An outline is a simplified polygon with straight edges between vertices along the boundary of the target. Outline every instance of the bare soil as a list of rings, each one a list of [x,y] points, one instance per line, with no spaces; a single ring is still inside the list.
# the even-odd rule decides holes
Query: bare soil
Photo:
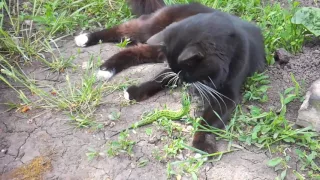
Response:
[[[39,179],[78,179],[110,179],[114,180],[131,179],[147,180],[152,179],[166,179],[166,163],[157,161],[151,153],[157,149],[162,149],[167,140],[160,140],[165,137],[165,133],[150,125],[147,127],[154,129],[151,137],[145,134],[146,127],[139,128],[136,134],[130,133],[130,138],[138,143],[133,148],[133,156],[122,155],[115,157],[99,157],[89,161],[86,155],[89,147],[99,151],[104,151],[109,138],[114,132],[126,128],[130,124],[136,122],[144,112],[163,107],[166,105],[172,109],[180,109],[180,95],[178,91],[164,91],[143,102],[123,107],[123,96],[121,90],[103,97],[104,104],[97,109],[96,114],[97,122],[111,124],[108,115],[113,111],[119,111],[121,115],[114,125],[106,125],[102,130],[96,131],[76,128],[69,119],[67,115],[59,111],[38,109],[32,109],[25,113],[17,112],[13,110],[7,112],[8,106],[0,104],[0,133],[0,156],[0,180],[15,179],[14,173],[17,168],[29,164],[38,157],[48,157],[53,168],[45,168]],[[259,179],[270,180],[276,177],[277,173],[266,165],[267,161],[271,158],[267,150],[243,146],[244,149],[224,155],[220,161],[204,164],[199,173],[199,179],[219,179],[228,180]],[[259,104],[265,109],[279,107],[279,92],[294,85],[291,80],[290,73],[294,75],[305,91],[313,81],[320,77],[320,46],[319,41],[315,41],[303,47],[303,52],[293,56],[287,65],[275,65],[268,68],[272,88],[268,91],[269,101],[264,104]],[[56,87],[65,86],[65,74],[69,72],[71,80],[77,81],[82,75],[81,64],[89,60],[91,54],[96,55],[100,53],[104,60],[121,49],[112,44],[104,44],[82,49],[74,62],[79,66],[77,71],[70,71],[60,74],[51,72],[38,63],[24,66],[25,72],[36,79]],[[114,77],[111,82],[122,82],[127,77],[141,82],[150,79],[160,71],[163,65],[143,65],[131,68]],[[19,103],[18,98],[15,92],[3,84],[0,84],[0,103],[14,102]],[[66,57],[77,54],[78,49],[70,36],[61,43],[61,51]],[[288,118],[294,122],[301,102],[296,101],[288,105]],[[219,150],[223,151],[227,150],[227,142],[219,141]],[[297,158],[293,158],[290,166],[294,169],[298,169]],[[148,160],[147,166],[142,167],[137,166],[141,160]],[[180,158],[186,158],[191,153],[185,150]],[[186,137],[190,145],[192,139],[186,132]],[[290,173],[287,179],[295,179]],[[184,177],[181,179],[193,179],[190,177]],[[117,140],[116,136],[110,140]],[[186,126],[181,122],[181,126]]]

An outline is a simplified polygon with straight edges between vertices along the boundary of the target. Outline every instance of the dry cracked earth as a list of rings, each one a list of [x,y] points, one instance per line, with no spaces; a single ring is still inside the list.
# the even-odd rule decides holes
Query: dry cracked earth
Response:
[[[95,113],[97,121],[105,125],[101,130],[78,129],[64,112],[47,109],[46,110],[34,108],[25,113],[13,110],[6,111],[9,107],[3,104],[0,105],[0,148],[0,178],[4,180],[11,179],[19,179],[16,172],[19,167],[30,164],[42,156],[45,160],[41,160],[40,165],[48,167],[43,169],[42,179],[73,179],[77,180],[92,179],[107,179],[114,180],[137,179],[141,180],[158,179],[167,179],[166,163],[157,161],[152,152],[157,149],[162,149],[166,142],[160,140],[167,135],[153,125],[137,129],[136,135],[130,131],[130,139],[136,142],[133,148],[133,156],[123,155],[112,157],[104,156],[95,158],[89,162],[86,154],[89,148],[102,152],[107,148],[106,144],[110,141],[110,136],[116,131],[126,128],[130,124],[139,120],[143,112],[149,111],[158,108],[163,108],[165,104],[172,109],[180,109],[180,91],[167,91],[160,93],[145,101],[135,104],[124,106],[122,90],[105,95],[102,100],[104,104],[98,107]],[[199,171],[199,179],[247,180],[256,180],[261,179],[268,180],[274,179],[278,174],[265,163],[272,158],[267,149],[259,149],[239,144],[243,149],[223,155],[220,161],[205,164]],[[305,45],[303,52],[291,57],[289,63],[285,65],[276,64],[268,68],[272,88],[268,91],[269,101],[261,106],[266,109],[279,106],[279,97],[278,93],[293,85],[290,79],[290,73],[294,74],[298,82],[302,83],[305,90],[315,80],[320,78],[320,41],[314,41]],[[82,64],[90,59],[91,55],[101,55],[103,61],[121,49],[113,44],[103,44],[81,49],[78,55],[79,48],[75,46],[72,36],[60,41],[60,50],[65,57],[78,54],[74,62],[78,67],[77,71],[68,70],[61,74],[53,73],[40,64],[36,63],[24,67],[25,73],[31,77],[56,87],[66,86],[65,77],[68,72],[70,79],[76,81],[83,75]],[[141,82],[150,79],[160,71],[163,65],[143,65],[129,69],[114,77],[111,82],[120,82],[128,78]],[[3,84],[0,84],[0,102],[20,102],[15,92]],[[301,103],[297,101],[288,105],[288,118],[294,122]],[[108,116],[113,111],[120,112],[120,118],[112,124]],[[292,169],[299,169],[298,159],[293,157],[290,164]],[[227,148],[227,142],[220,140],[218,149],[224,152]],[[192,155],[189,151],[185,151],[175,159],[182,159]],[[149,137],[145,132],[146,128],[153,128],[153,133]],[[191,137],[186,132],[186,138],[190,145]],[[289,174],[286,179],[295,179],[293,175]],[[147,162],[145,166],[138,166],[142,161]],[[181,179],[193,179],[190,175]],[[114,136],[111,140],[116,140],[118,136]],[[180,123],[183,128],[184,123]]]

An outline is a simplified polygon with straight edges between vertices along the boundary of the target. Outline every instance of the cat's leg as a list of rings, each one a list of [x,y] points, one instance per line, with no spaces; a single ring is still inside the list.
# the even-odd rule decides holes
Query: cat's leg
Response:
[[[82,47],[86,47],[98,44],[100,41],[103,43],[109,42],[116,43],[120,42],[126,38],[130,38],[131,43],[136,43],[140,42],[143,43],[154,34],[162,30],[165,27],[159,26],[152,26],[152,23],[156,23],[158,19],[153,18],[153,14],[149,15],[143,15],[138,18],[130,20],[122,24],[106,29],[90,33],[81,34],[75,37],[75,42],[77,46]]]
[[[138,102],[141,101],[145,100],[159,92],[165,88],[168,83],[174,83],[173,79],[175,75],[171,70],[172,69],[165,69],[160,73],[152,80],[145,82],[137,86],[131,86],[125,91],[124,92],[124,97],[128,100],[134,100]]]
[[[208,127],[208,128],[212,127],[221,128],[219,129],[225,128],[225,127],[230,119],[233,112],[236,106],[239,102],[239,92],[235,91],[236,88],[234,89],[230,87],[226,87],[222,89],[219,92],[223,93],[224,96],[221,96],[224,102],[221,101],[219,97],[217,100],[211,100],[210,105],[207,106],[204,111],[202,115],[203,120],[200,122],[202,126]],[[197,131],[194,136],[192,144],[196,148],[206,152],[210,154],[216,152],[216,148],[215,135],[212,133]],[[219,102],[216,101],[218,100]],[[216,115],[218,114],[219,116]]]
[[[153,46],[144,44],[140,44],[142,45],[139,45],[127,48],[114,55],[104,62],[100,67],[100,69],[97,74],[97,77],[101,79],[107,80],[116,74],[132,66],[134,66],[146,63],[161,63],[165,61],[166,59],[161,46]]]

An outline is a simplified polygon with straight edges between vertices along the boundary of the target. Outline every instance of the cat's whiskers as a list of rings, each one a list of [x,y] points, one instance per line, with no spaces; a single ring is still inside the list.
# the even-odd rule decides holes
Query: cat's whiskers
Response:
[[[179,79],[179,73],[180,75],[181,71],[179,71],[176,76],[175,79],[174,83],[176,86]]]
[[[214,90],[217,94],[233,102],[235,105],[236,107],[236,103],[234,102],[235,101],[230,98],[226,96],[215,90]],[[216,88],[216,86],[210,77],[208,76],[209,79],[215,88]],[[208,87],[211,89],[213,88]],[[206,86],[207,86],[207,85],[206,84]]]
[[[199,86],[198,82],[194,83],[193,84],[196,88],[200,94],[200,95],[202,98],[204,104],[204,100],[203,97],[206,99],[212,109],[212,106],[209,98],[202,88]]]
[[[201,96],[204,96],[208,102],[210,107],[211,107],[213,112],[217,115],[219,119],[222,123],[224,126],[225,128],[226,126],[226,125],[217,113],[217,112],[214,111],[212,106],[211,105],[211,104],[207,96],[205,92],[207,92],[207,91],[203,90],[201,86],[199,86],[200,84],[200,82],[194,82],[196,83],[192,83],[196,89],[197,89],[199,93],[202,98],[203,101],[203,97]],[[214,97],[218,103],[219,103],[215,97]],[[211,92],[210,95],[212,96]],[[221,106],[220,109],[221,111]],[[206,91],[204,92],[202,91]],[[219,105],[220,107],[220,104]]]
[[[202,100],[203,105],[204,107],[204,99],[202,93],[202,91],[201,93],[198,87],[195,83],[192,83],[192,84],[196,89],[199,93]],[[210,104],[210,106],[211,106],[211,105]]]
[[[179,73],[175,73],[174,72],[175,76],[171,78],[167,84],[170,85],[171,81],[173,86],[176,85],[178,84],[176,84],[179,79],[179,75],[181,71],[177,72]]]
[[[160,74],[154,78],[154,80],[164,75],[175,75],[175,73],[173,72],[167,72]]]
[[[226,104],[223,99],[224,98],[222,98],[215,92],[217,91],[212,88],[200,82],[198,82],[200,87],[202,87],[204,91],[211,95],[215,100],[218,104],[221,112],[222,112],[222,110],[221,105],[219,101],[216,97],[216,96],[224,103],[226,110],[227,108]]]
[[[210,77],[208,76],[209,79],[215,88],[216,88],[216,86]]]
[[[163,73],[154,78],[155,81],[161,83],[168,78],[171,78],[177,75],[173,72],[165,72],[167,73]],[[162,77],[160,76],[165,76],[160,80],[162,81],[156,81],[157,78]]]
[[[214,93],[213,93],[210,91],[204,86],[203,85],[201,82],[197,82],[199,87],[201,88],[205,95],[206,94],[207,94],[211,96],[217,103],[219,106],[221,114],[222,112],[222,110],[221,105],[219,101],[215,96]]]

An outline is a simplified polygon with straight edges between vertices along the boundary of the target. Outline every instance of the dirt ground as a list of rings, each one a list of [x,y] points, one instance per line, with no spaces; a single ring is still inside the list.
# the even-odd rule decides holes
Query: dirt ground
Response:
[[[114,125],[105,126],[101,131],[90,131],[86,129],[79,129],[70,123],[68,116],[53,110],[33,109],[26,113],[15,112],[14,110],[7,112],[8,106],[0,105],[0,133],[0,159],[0,166],[1,180],[12,179],[12,175],[15,169],[41,156],[49,158],[52,168],[44,173],[44,179],[78,179],[110,179],[114,180],[131,179],[147,180],[152,179],[166,179],[166,163],[159,162],[153,157],[152,152],[157,149],[162,148],[164,144],[161,140],[163,134],[154,127],[149,125],[153,130],[153,137],[146,136],[145,127],[137,129],[137,134],[130,133],[130,138],[138,143],[133,148],[134,156],[130,157],[123,155],[115,157],[100,157],[89,161],[86,155],[89,147],[99,151],[104,151],[111,135],[115,132],[124,128],[138,120],[143,112],[164,106],[165,104],[172,109],[180,108],[180,94],[175,90],[173,94],[168,91],[162,92],[143,102],[128,106],[122,106],[123,95],[120,90],[103,97],[103,101],[108,102],[99,107],[96,113],[98,122],[110,122],[107,116],[113,111],[117,111],[121,113],[120,119],[116,121]],[[244,149],[224,155],[220,161],[206,164],[201,168],[199,179],[248,180],[260,179],[269,180],[276,178],[277,173],[266,165],[267,161],[272,158],[267,150],[244,146]],[[261,106],[266,109],[279,106],[279,92],[293,85],[289,73],[293,73],[297,80],[302,86],[304,90],[315,80],[320,77],[320,41],[314,41],[305,45],[302,53],[293,56],[286,66],[276,64],[268,68],[272,88],[268,91],[269,101]],[[52,73],[39,64],[35,63],[25,67],[25,72],[36,79],[56,87],[64,86],[65,74]],[[159,72],[162,65],[144,65],[128,69],[111,80],[115,82],[122,81],[126,76],[141,82],[151,78]],[[104,60],[121,49],[112,44],[103,44],[87,48],[83,48],[74,62],[81,68],[82,63],[88,61],[91,54],[99,54],[100,50]],[[18,102],[15,92],[4,85],[0,83],[0,102]],[[71,37],[62,40],[60,50],[67,56],[76,54],[78,50]],[[288,117],[291,121],[295,121],[301,102],[296,101],[288,105]],[[70,79],[76,80],[82,75],[83,71],[75,71],[70,75]],[[219,151],[227,150],[227,142],[219,141]],[[298,169],[297,159],[293,158],[291,162],[291,168]],[[142,167],[137,166],[141,160],[148,160],[147,166]],[[189,155],[186,151],[180,158],[184,158]],[[286,179],[295,179],[290,173]],[[191,177],[184,177],[181,179],[191,179]],[[192,137],[188,137],[189,143]],[[117,136],[111,138],[115,140]]]

